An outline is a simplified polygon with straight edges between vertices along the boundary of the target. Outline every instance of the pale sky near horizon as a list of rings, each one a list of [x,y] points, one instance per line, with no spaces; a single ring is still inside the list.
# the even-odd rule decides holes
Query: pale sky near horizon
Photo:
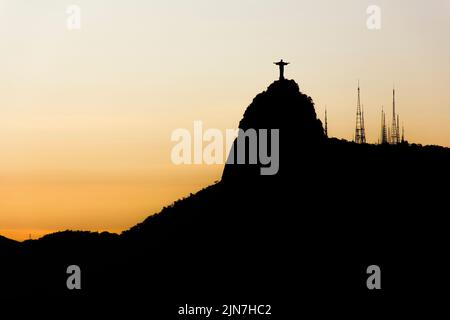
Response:
[[[327,105],[330,136],[351,139],[354,133],[356,102],[356,83],[360,79],[368,142],[377,142],[380,131],[380,112],[383,104],[390,120],[393,83],[397,89],[397,108],[409,142],[450,146],[450,0],[339,0],[230,0],[224,1],[188,0],[39,0],[0,0],[0,149],[0,234],[20,240],[59,230],[70,229],[123,231],[177,199],[208,185],[220,178],[222,166],[173,165],[170,158],[172,131],[178,128],[192,129],[194,120],[202,120],[206,128],[235,128],[251,100],[277,78],[277,69],[272,63],[281,58],[292,63],[286,69],[286,77],[295,79],[303,92],[311,96],[321,119]],[[66,29],[67,6],[76,3],[81,9],[81,30],[71,31]],[[366,9],[370,4],[381,7],[381,30],[368,30]]]

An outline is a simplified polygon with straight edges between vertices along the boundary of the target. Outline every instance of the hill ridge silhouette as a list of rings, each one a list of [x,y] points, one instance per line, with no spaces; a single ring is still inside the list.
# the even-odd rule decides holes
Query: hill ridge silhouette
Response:
[[[312,98],[300,91],[299,86],[294,80],[285,79],[281,80],[277,80],[270,84],[266,90],[256,95],[251,104],[247,107],[239,124],[238,128],[245,130],[252,128],[283,128],[286,124],[290,124],[294,118],[290,117],[284,119],[284,123],[280,117],[273,117],[273,115],[280,111],[278,107],[285,107],[282,111],[286,112],[293,111],[286,108],[290,106],[283,105],[283,101],[279,101],[281,95],[286,94],[301,103],[293,107],[303,108],[303,115],[307,114],[307,117],[303,118],[303,123],[309,123],[308,129],[313,128],[313,134],[305,136],[308,137],[313,136],[316,142],[322,143],[325,138],[321,120],[317,118]],[[325,139],[330,141],[334,144],[342,146],[347,145],[348,148],[358,148],[365,149],[372,148],[382,150],[389,150],[392,152],[409,149],[411,153],[418,153],[422,150],[438,154],[450,153],[450,148],[437,145],[429,145],[423,146],[419,144],[411,144],[407,143],[396,145],[380,145],[369,143],[360,146],[344,139],[332,138]],[[206,187],[195,193],[177,200],[170,205],[162,208],[161,211],[151,215],[142,222],[123,232],[125,235],[153,217],[162,214],[175,207],[181,202],[199,193],[205,192],[209,187]],[[47,239],[66,235],[72,232],[77,234],[110,235],[115,235],[106,231],[101,233],[78,230],[64,230],[45,235],[39,239]],[[15,244],[20,243],[0,235],[0,241],[8,241]],[[231,167],[234,165],[226,165],[224,169],[222,180],[226,176],[227,166]],[[269,98],[269,103],[260,102]]]
[[[449,179],[450,149],[430,146],[424,147],[412,144],[390,145],[357,144],[343,140],[325,138],[321,121],[317,118],[312,99],[301,92],[294,80],[278,80],[256,96],[246,110],[239,125],[240,129],[259,128],[280,129],[280,171],[274,176],[259,175],[259,165],[225,165],[221,181],[177,201],[117,236],[113,234],[68,231],[21,243],[16,250],[8,253],[0,270],[9,276],[4,286],[16,295],[44,292],[49,295],[71,296],[64,286],[66,276],[63,271],[69,264],[79,264],[86,278],[82,293],[105,299],[116,294],[125,300],[143,297],[171,301],[213,300],[220,304],[233,299],[271,300],[279,303],[281,312],[294,315],[297,298],[289,293],[294,289],[305,302],[324,301],[333,305],[343,301],[353,301],[363,304],[374,299],[365,289],[366,267],[376,263],[389,274],[382,280],[388,289],[375,299],[379,305],[400,294],[413,298],[419,287],[432,295],[435,281],[443,282],[433,266],[448,266],[442,254],[444,250],[446,192],[438,184]],[[430,281],[415,283],[407,279],[417,278],[416,270],[425,273]],[[415,268],[406,268],[414,263]]]

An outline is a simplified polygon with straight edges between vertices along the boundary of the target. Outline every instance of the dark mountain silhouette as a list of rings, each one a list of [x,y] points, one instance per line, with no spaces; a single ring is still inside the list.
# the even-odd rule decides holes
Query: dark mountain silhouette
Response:
[[[277,172],[276,179],[280,179],[284,175],[292,175],[292,173],[298,171],[298,164],[312,155],[306,155],[324,143],[325,137],[321,121],[317,119],[312,99],[308,96],[300,92],[299,87],[295,81],[291,80],[280,80],[272,83],[266,91],[257,95],[245,112],[242,120],[240,121],[239,128],[243,130],[254,129],[280,129],[280,144],[279,151],[283,164]],[[226,165],[222,179],[227,182],[234,180],[246,179],[247,174],[251,176],[253,180],[260,176],[260,168],[265,166],[260,163],[256,165]],[[234,163],[237,163],[235,154]],[[245,152],[249,152],[248,146]],[[236,141],[233,147],[236,148]]]
[[[279,80],[270,85],[267,91],[257,95],[246,111],[239,125],[241,129],[280,129],[280,169],[275,176],[260,176],[261,163],[250,165],[226,164],[222,181],[174,203],[118,236],[107,233],[72,232],[68,231],[47,236],[35,241],[25,241],[2,260],[1,273],[8,275],[1,290],[9,295],[32,295],[49,296],[53,299],[78,298],[82,301],[93,300],[143,301],[150,306],[147,311],[176,315],[176,306],[191,303],[216,304],[239,303],[274,304],[274,318],[299,317],[308,309],[320,314],[360,308],[392,307],[402,299],[408,299],[409,304],[432,297],[436,303],[440,297],[437,290],[446,280],[447,189],[445,184],[449,179],[450,150],[442,147],[410,145],[360,145],[342,140],[325,138],[320,120],[316,116],[312,99],[300,92],[298,85],[292,80]],[[78,292],[66,290],[66,267],[72,264],[80,265],[83,273],[82,290]],[[369,291],[366,286],[367,267],[373,264],[380,265],[382,272],[382,291]]]
[[[16,241],[0,236],[0,254],[5,253],[3,252],[8,251],[16,249],[18,246],[20,244]]]

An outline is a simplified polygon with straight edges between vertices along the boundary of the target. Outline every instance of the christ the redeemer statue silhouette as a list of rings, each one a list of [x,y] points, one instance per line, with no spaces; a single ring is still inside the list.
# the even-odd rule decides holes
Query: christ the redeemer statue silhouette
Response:
[[[288,62],[284,62],[282,58],[279,62],[274,62],[274,64],[279,66],[280,70],[280,78],[278,79],[282,80],[286,79],[284,77],[284,66],[288,65],[290,63]]]

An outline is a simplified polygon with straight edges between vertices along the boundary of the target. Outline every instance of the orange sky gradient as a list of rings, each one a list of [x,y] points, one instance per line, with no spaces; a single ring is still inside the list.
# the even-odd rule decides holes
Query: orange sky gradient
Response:
[[[387,111],[387,120],[391,117],[393,83],[397,89],[397,110],[405,127],[406,138],[411,142],[450,146],[450,41],[450,0],[380,0],[376,1],[354,0],[275,0],[230,0],[226,1],[192,0],[75,1],[81,9],[81,30],[69,31],[66,27],[66,9],[73,1],[47,0],[32,2],[24,0],[0,0],[0,90],[0,234],[18,240],[37,238],[47,233],[67,229],[121,232],[167,205],[220,179],[223,165],[173,165],[170,158],[172,131],[178,128],[192,129],[194,120],[202,120],[205,128],[236,128],[243,113],[254,97],[276,79],[278,70],[272,63],[282,58],[292,63],[286,68],[286,77],[297,81],[302,91],[314,99],[318,115],[322,120],[327,105],[329,135],[352,140],[355,122],[357,80],[360,80],[368,142],[376,143],[379,137],[381,106]],[[380,5],[382,16],[381,30],[368,30],[366,8],[373,4]]]

